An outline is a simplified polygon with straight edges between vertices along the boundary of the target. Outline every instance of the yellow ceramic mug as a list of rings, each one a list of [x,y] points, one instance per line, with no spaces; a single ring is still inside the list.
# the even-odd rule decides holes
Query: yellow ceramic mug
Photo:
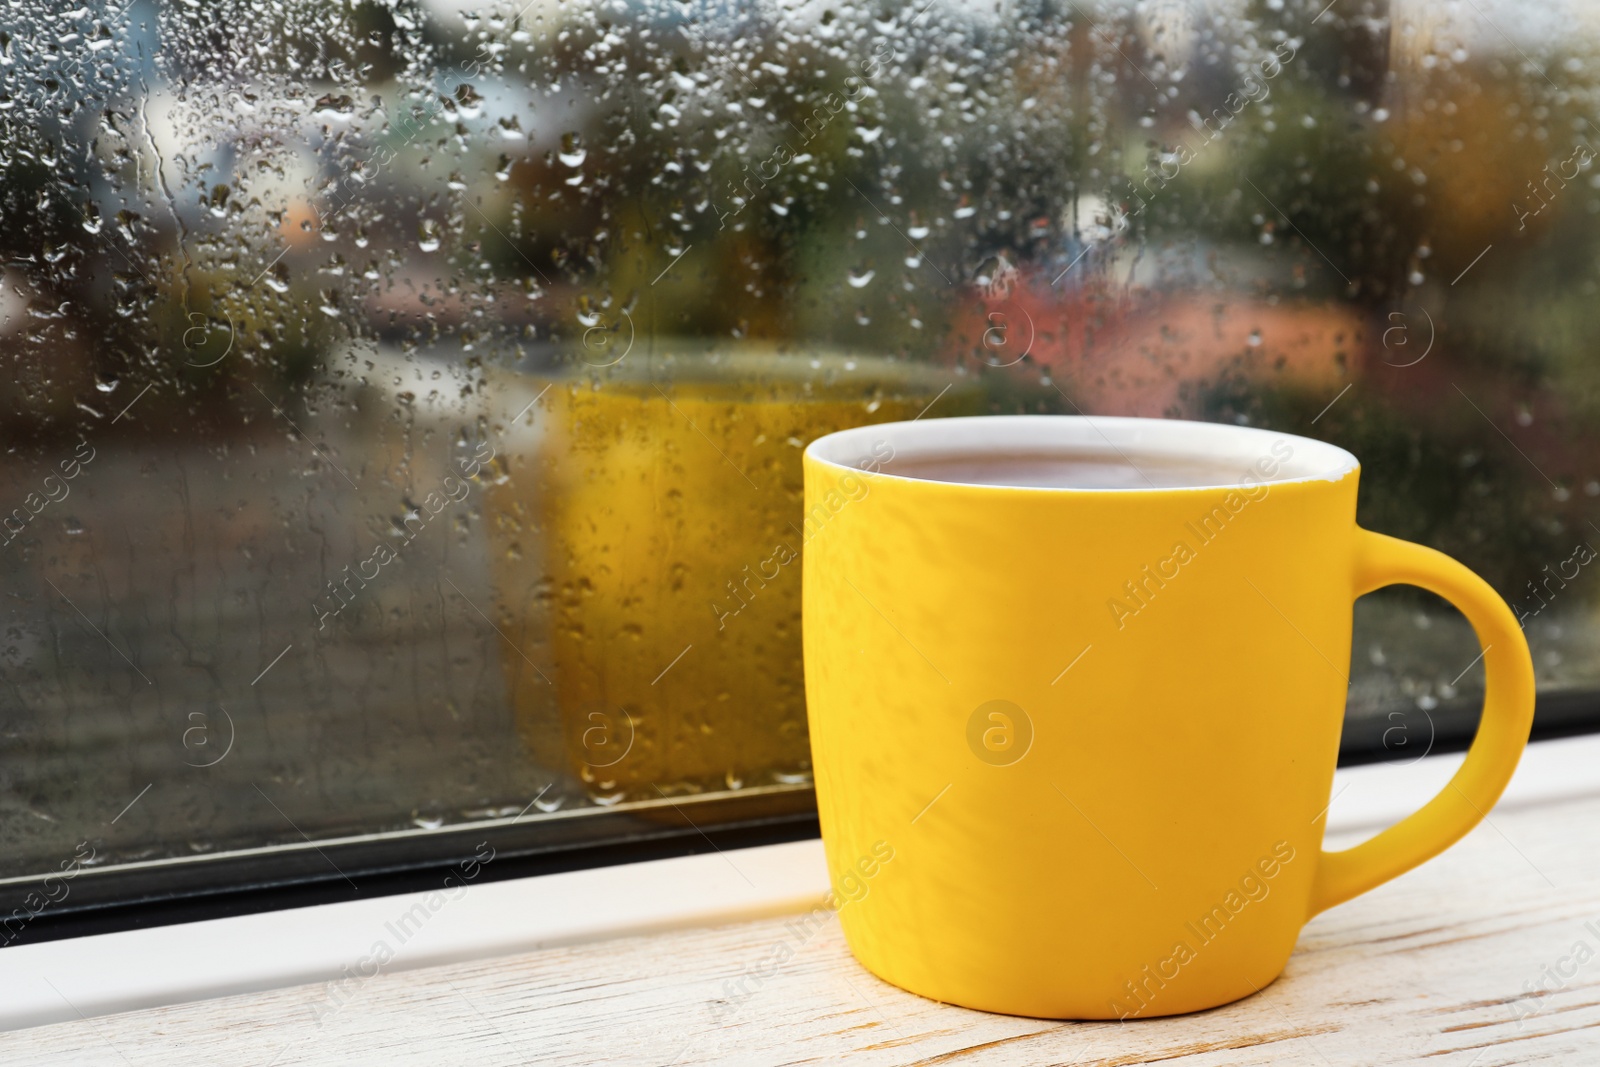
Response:
[[[1510,779],[1530,729],[1535,689],[1529,652],[1511,611],[1485,582],[1443,554],[1356,526],[1358,461],[1332,444],[1254,429],[1166,420],[1054,417],[979,417],[892,423],[847,430],[818,439],[804,453],[807,513],[826,516],[803,552],[803,629],[808,713],[822,830],[845,935],[860,962],[886,980],[937,1000],[1003,1013],[1072,1018],[1140,1018],[1211,1008],[1259,990],[1279,975],[1307,918],[1396,876],[1448,847],[1484,817]],[[1320,850],[1347,691],[1353,598],[1393,582],[1417,585],[1447,597],[1467,615],[1486,653],[1487,693],[1480,731],[1460,772],[1427,806],[1369,841],[1340,853]],[[962,475],[1028,456],[1068,457],[1109,488],[1015,487]]]

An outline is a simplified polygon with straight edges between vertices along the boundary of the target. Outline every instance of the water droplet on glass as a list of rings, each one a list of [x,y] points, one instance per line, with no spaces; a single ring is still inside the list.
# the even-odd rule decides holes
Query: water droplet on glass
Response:
[[[475,118],[481,115],[483,98],[471,85],[464,83],[457,87],[454,96],[454,107],[461,118]]]
[[[586,149],[582,146],[580,134],[573,132],[563,134],[561,142],[562,148],[558,155],[561,162],[569,167],[576,168],[582,165],[586,157]]]
[[[423,219],[419,224],[418,231],[419,237],[418,246],[421,251],[430,253],[436,251],[441,246],[441,239],[438,224],[431,219]]]
[[[314,112],[321,114],[344,118],[350,116],[354,110],[354,103],[351,96],[328,94],[319,98],[313,108]]]

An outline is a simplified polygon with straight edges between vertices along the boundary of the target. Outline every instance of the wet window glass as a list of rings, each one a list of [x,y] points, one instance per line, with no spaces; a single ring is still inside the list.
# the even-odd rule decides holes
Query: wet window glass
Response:
[[[11,4],[0,17],[0,612],[0,879],[88,864],[193,863],[242,851],[518,821],[600,839],[608,812],[680,810],[709,826],[738,797],[807,798],[811,782],[800,653],[801,447],[822,432],[879,420],[1027,412],[1182,417],[1269,427],[1334,440],[1363,459],[1362,521],[1454,554],[1493,582],[1525,622],[1547,710],[1595,691],[1600,383],[1592,350],[1600,272],[1600,26],[1589,9],[1433,0],[1153,0],[1137,3],[702,3],[696,0],[397,0],[390,2],[135,0],[104,5]],[[1397,589],[1358,604],[1348,729],[1405,756],[1470,729],[1483,679],[1470,630],[1442,601]]]

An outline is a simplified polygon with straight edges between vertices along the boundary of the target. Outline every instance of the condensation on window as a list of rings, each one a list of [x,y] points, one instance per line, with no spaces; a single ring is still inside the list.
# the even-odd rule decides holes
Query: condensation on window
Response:
[[[1547,693],[1596,685],[1597,406],[1591,323],[1596,314],[1600,24],[1589,7],[1433,0],[1177,0],[970,4],[574,0],[203,3],[134,0],[126,5],[9,4],[0,15],[0,517],[0,877],[50,868],[86,838],[109,863],[611,805],[806,787],[810,776],[799,654],[800,448],[819,433],[865,422],[986,412],[1171,416],[1264,426],[1331,439],[1363,458],[1362,521],[1454,554],[1490,579],[1523,619]],[[1473,705],[1483,681],[1470,631],[1442,601],[1400,590],[1358,604],[1350,715],[1430,717]]]

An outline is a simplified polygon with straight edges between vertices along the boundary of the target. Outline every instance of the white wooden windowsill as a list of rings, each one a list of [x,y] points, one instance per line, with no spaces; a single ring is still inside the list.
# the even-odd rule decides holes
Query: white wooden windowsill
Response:
[[[880,982],[853,963],[835,921],[802,938],[784,914],[812,907],[826,887],[819,843],[809,842],[481,885],[434,913],[377,975],[328,985],[346,965],[359,963],[418,897],[393,897],[26,946],[0,952],[0,1024],[28,1029],[0,1035],[0,1062],[10,1065],[287,1064],[770,1063],[837,1061],[867,1064],[958,1063],[1434,1064],[1440,1067],[1487,1067],[1532,1061],[1600,1063],[1600,736],[1532,745],[1509,792],[1484,825],[1439,859],[1309,923],[1284,976],[1259,996],[1200,1015],[1131,1023],[1067,1023],[993,1016],[925,1001]],[[1446,780],[1461,757],[1435,757],[1411,766],[1379,765],[1338,772],[1327,843],[1342,848],[1417,806]],[[730,1005],[725,982],[758,972],[748,996]],[[769,977],[764,965],[784,942],[798,951]]]

